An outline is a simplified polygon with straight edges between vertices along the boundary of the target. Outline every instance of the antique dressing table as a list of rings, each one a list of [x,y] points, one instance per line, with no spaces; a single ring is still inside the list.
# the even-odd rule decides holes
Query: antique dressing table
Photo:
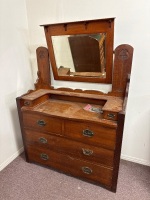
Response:
[[[114,18],[106,19],[43,25],[45,32],[48,48],[40,47],[37,50],[38,78],[35,84],[35,90],[31,90],[27,93],[17,98],[17,104],[22,134],[26,158],[27,162],[31,162],[43,165],[67,174],[102,186],[114,192],[116,191],[119,166],[125,113],[129,83],[129,75],[131,70],[133,49],[130,45],[120,45],[113,52],[114,24]],[[87,90],[64,88],[55,89],[51,86],[50,71],[50,62],[53,71],[54,79],[57,80],[98,83],[105,83],[112,84],[112,91],[106,94],[102,92],[93,90]]]

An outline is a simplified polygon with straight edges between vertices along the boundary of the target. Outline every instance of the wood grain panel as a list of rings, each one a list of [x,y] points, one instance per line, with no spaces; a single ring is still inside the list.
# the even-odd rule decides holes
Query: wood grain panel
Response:
[[[113,73],[112,91],[112,94],[116,96],[124,96],[125,94],[126,85],[128,76],[131,72],[132,61],[133,53],[133,47],[129,45],[125,44],[121,45],[119,45],[115,50],[114,68]]]
[[[37,89],[41,88],[45,88],[49,89],[52,88],[51,85],[50,69],[49,56],[48,49],[44,47],[40,47],[38,48],[37,48],[36,52],[37,58],[38,70],[38,74],[37,72],[38,77],[37,82],[35,84],[35,88]]]

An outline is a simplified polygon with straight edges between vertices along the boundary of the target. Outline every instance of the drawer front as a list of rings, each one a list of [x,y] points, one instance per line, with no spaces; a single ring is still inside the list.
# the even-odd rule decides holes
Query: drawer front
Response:
[[[65,126],[64,124],[65,132],[64,134],[68,137],[78,140],[82,142],[88,143],[94,145],[103,147],[109,149],[113,150],[115,149],[116,135],[116,130],[115,128],[103,127],[105,126],[95,124],[78,122],[69,121],[65,121]]]
[[[94,146],[85,144],[80,142],[76,142],[71,140],[55,136],[37,132],[29,130],[25,130],[25,134],[26,142],[29,144],[33,144],[39,147],[46,148],[68,154],[69,155],[78,158],[93,162],[100,163],[103,165],[110,166],[108,167],[113,167],[113,163],[114,153],[113,151],[102,148],[98,147],[100,148]]]
[[[55,118],[42,115],[38,114],[33,114],[32,112],[32,114],[24,112],[23,113],[23,121],[24,127],[27,127],[35,129],[39,131],[43,131],[59,134],[61,135],[62,133],[62,121],[59,119]]]
[[[103,184],[107,186],[111,186],[112,176],[112,169],[106,168],[102,166],[98,165],[92,164],[91,163],[76,159],[73,157],[55,152],[48,150],[40,148],[35,148],[31,146],[28,146],[27,150],[29,159],[30,162],[34,162],[39,163],[46,166],[49,166],[58,170],[60,170],[66,173],[77,177],[84,178],[93,182],[93,181],[97,183]]]

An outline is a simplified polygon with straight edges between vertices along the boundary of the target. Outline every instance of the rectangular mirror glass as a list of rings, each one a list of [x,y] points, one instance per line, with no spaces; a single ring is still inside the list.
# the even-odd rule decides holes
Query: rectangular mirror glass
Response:
[[[105,46],[106,34],[104,33],[97,33],[95,34],[86,34],[72,35],[56,36],[52,36],[52,41],[54,52],[56,62],[56,66],[58,71],[58,75],[61,76],[73,76],[100,77],[105,78],[106,72],[105,74],[106,61],[105,54],[106,56]]]

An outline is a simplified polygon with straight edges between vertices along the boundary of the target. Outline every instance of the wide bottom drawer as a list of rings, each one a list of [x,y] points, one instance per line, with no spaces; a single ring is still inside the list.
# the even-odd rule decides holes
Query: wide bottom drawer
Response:
[[[27,148],[28,157],[30,162],[35,162],[43,165],[48,166],[74,176],[81,178],[100,184],[102,184],[110,188],[111,187],[112,177],[112,169],[110,169],[100,165],[96,165],[82,160],[76,159],[73,157],[69,156],[65,154],[56,153],[56,152],[45,149],[40,148],[36,148],[30,145]]]

